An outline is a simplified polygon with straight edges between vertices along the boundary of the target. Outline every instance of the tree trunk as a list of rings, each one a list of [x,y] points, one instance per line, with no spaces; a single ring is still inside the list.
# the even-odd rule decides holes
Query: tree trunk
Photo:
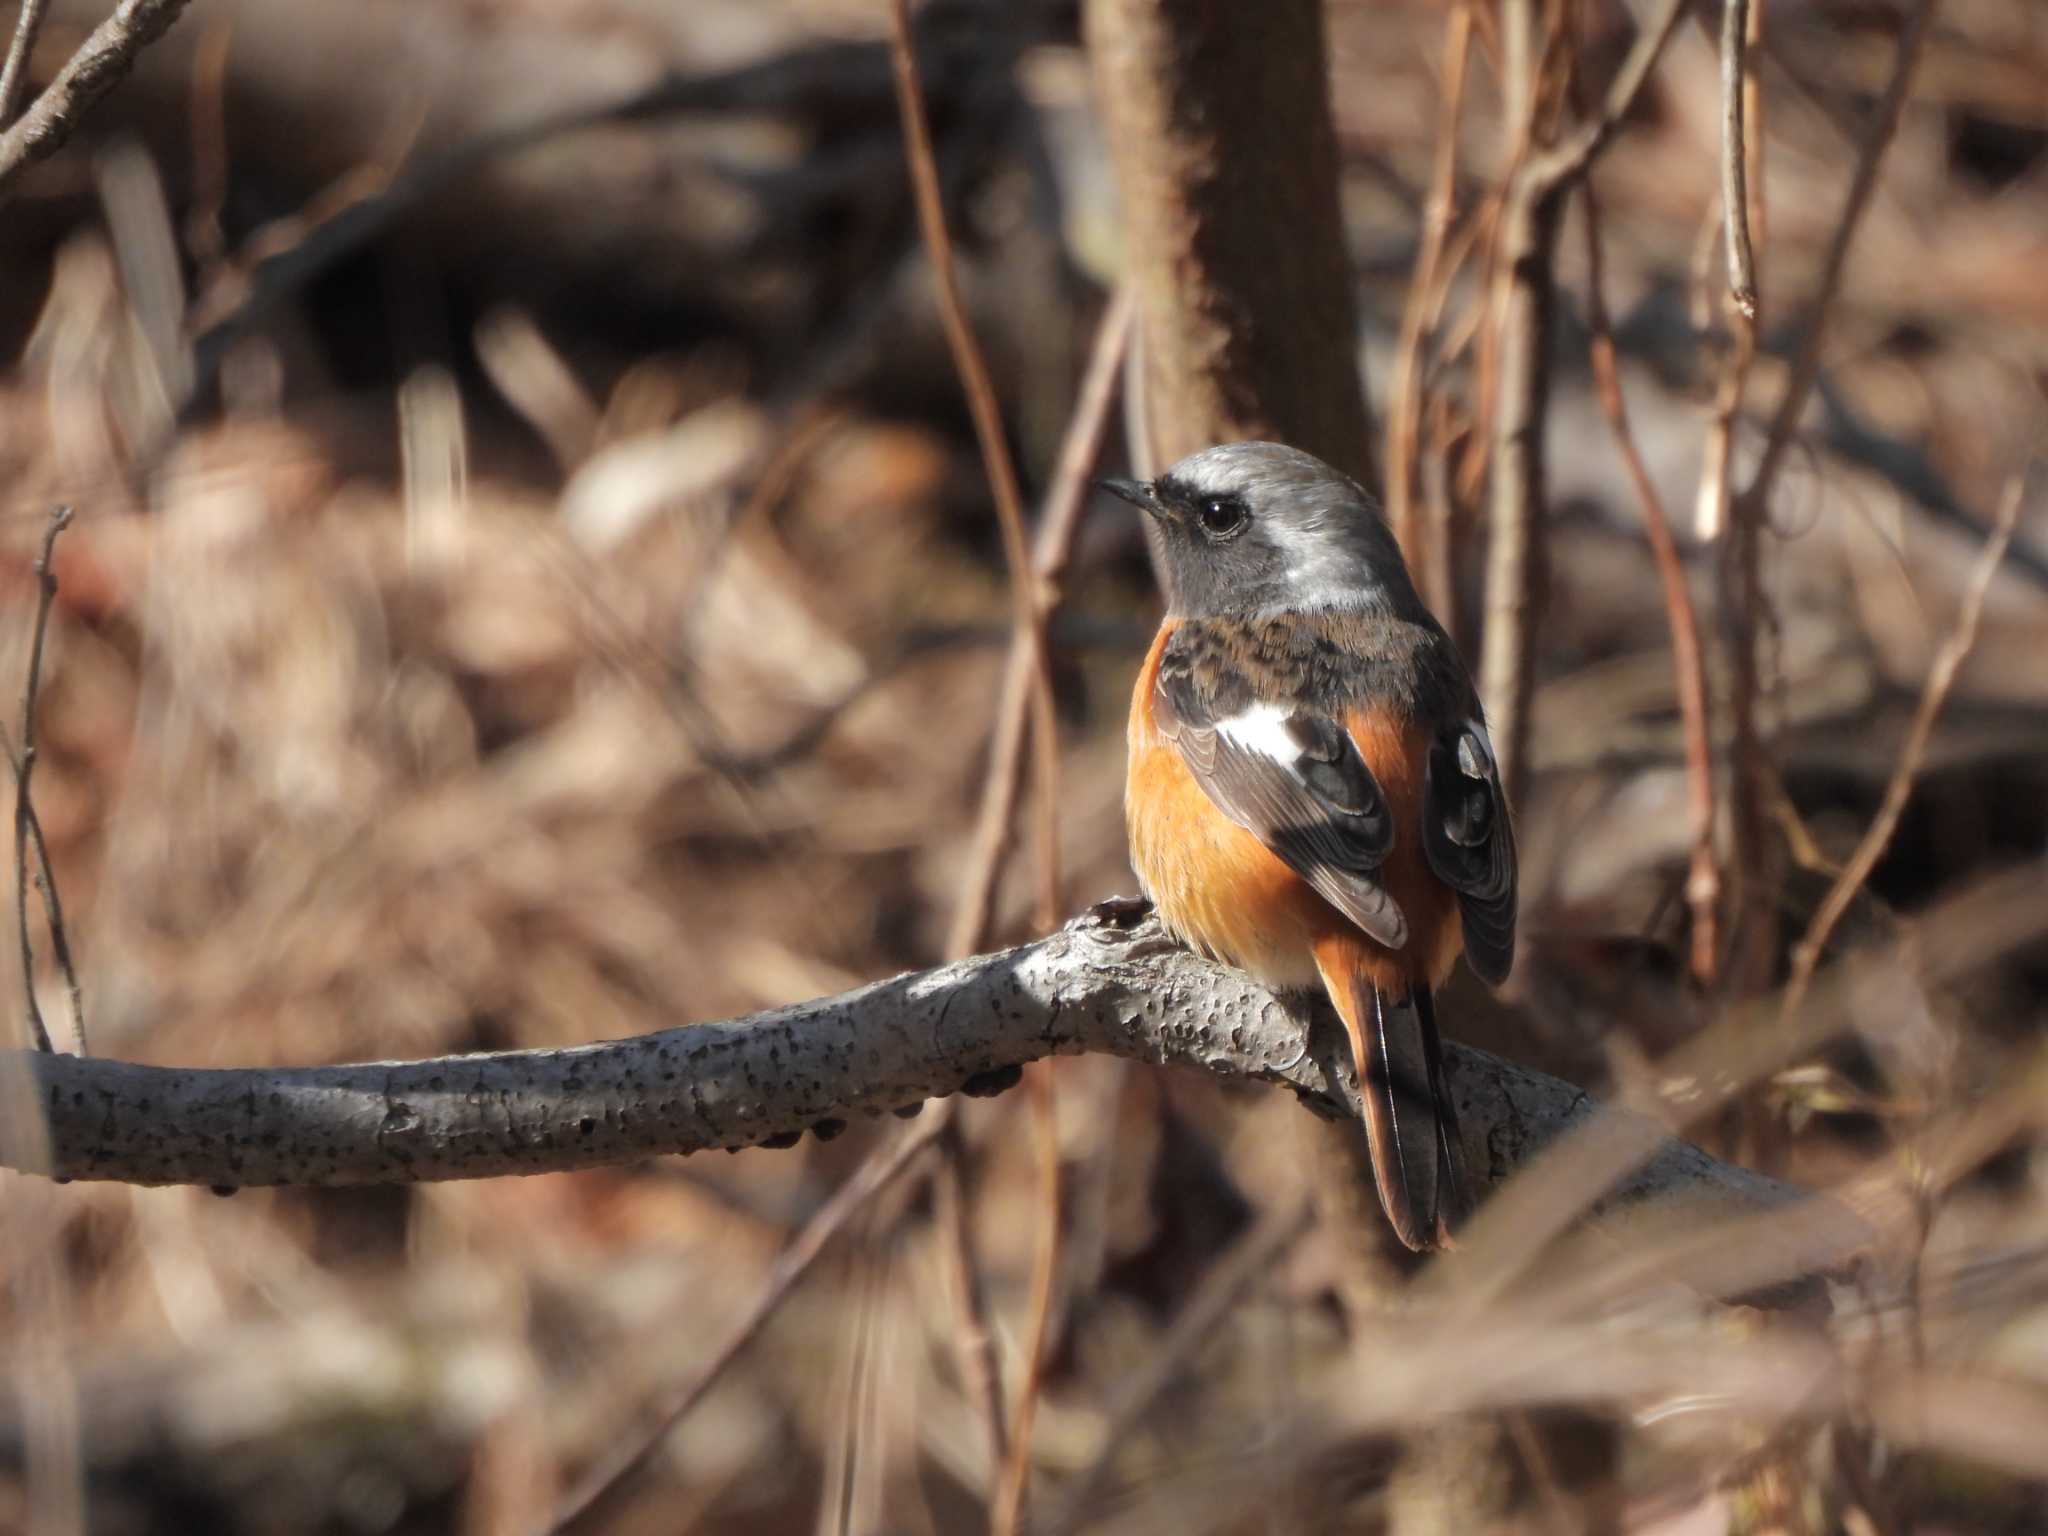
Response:
[[[1352,285],[1341,219],[1322,9],[1319,0],[1270,0],[1253,6],[1192,0],[1088,0],[1085,33],[1121,186],[1126,266],[1138,294],[1150,446],[1161,465],[1218,441],[1259,438],[1283,441],[1314,453],[1369,485],[1375,483],[1368,414],[1358,359]]]

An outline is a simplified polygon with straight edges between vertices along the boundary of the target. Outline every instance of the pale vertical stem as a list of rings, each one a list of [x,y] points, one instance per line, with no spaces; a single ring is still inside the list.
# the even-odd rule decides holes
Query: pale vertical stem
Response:
[[[1415,484],[1424,399],[1422,353],[1427,316],[1454,210],[1458,130],[1471,37],[1471,15],[1466,4],[1455,4],[1446,20],[1434,159],[1419,251],[1404,309],[1389,410],[1386,487],[1389,522],[1412,570],[1420,575],[1443,556],[1426,542],[1425,531],[1436,532],[1421,519]]]

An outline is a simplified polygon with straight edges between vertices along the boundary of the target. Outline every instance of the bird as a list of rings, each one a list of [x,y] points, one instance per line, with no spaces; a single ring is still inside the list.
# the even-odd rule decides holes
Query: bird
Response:
[[[1161,573],[1167,610],[1137,678],[1129,721],[1125,813],[1133,869],[1169,935],[1210,958],[1241,969],[1276,993],[1326,993],[1348,1034],[1379,1197],[1396,1236],[1413,1251],[1446,1246],[1466,1209],[1455,1110],[1446,1086],[1433,998],[1463,956],[1489,986],[1504,983],[1514,961],[1518,870],[1512,818],[1477,690],[1456,645],[1421,599],[1374,496],[1313,454],[1278,443],[1251,441],[1212,446],[1182,459],[1157,479],[1097,482],[1146,514]]]

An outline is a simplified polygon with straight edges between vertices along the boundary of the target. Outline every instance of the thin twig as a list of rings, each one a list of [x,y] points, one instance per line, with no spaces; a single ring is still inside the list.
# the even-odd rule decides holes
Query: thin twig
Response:
[[[190,0],[122,0],[113,13],[90,34],[17,123],[0,133],[0,202],[4,202],[15,180],[28,166],[50,156],[67,141],[83,114],[125,77],[143,49],[161,37],[183,11]]]
[[[1532,0],[1504,0],[1501,6],[1499,75],[1502,98],[1501,114],[1508,152],[1519,158],[1527,155],[1532,146],[1537,101],[1536,74],[1542,55],[1535,34],[1537,27],[1536,7]]]
[[[1501,197],[1498,189],[1488,189],[1480,196],[1472,214],[1449,240],[1433,291],[1428,295],[1422,328],[1431,333],[1444,324],[1444,313],[1457,280],[1476,252],[1487,252],[1492,248],[1492,232],[1497,222]],[[1481,329],[1474,318],[1474,306],[1467,307],[1446,337],[1439,362],[1444,366],[1456,361],[1472,344],[1474,335]]]
[[[1745,154],[1746,224],[1754,269],[1754,252],[1768,248],[1766,181],[1766,145],[1763,116],[1763,95],[1758,63],[1767,0],[1746,0],[1746,18],[1744,36],[1745,62],[1742,97]],[[1762,301],[1760,280],[1752,270],[1751,282],[1760,308]]]
[[[816,1536],[852,1536],[877,1529],[880,1523],[868,1506],[887,1454],[871,1413],[876,1386],[878,1312],[889,1265],[877,1249],[875,1216],[871,1212],[849,1243],[846,1289],[851,1295],[852,1325],[841,1329],[845,1350],[832,1392],[834,1410],[821,1482]]]
[[[1432,400],[1428,417],[1429,449],[1421,461],[1421,489],[1430,532],[1423,571],[1417,574],[1428,604],[1443,626],[1464,647],[1468,638],[1463,631],[1452,557],[1456,531],[1456,509],[1452,499],[1450,465],[1454,435],[1454,407],[1451,400],[1441,395]]]
[[[1055,715],[1041,605],[1034,591],[1021,497],[991,376],[967,316],[960,288],[914,46],[908,0],[892,0],[891,54],[899,109],[920,227],[938,292],[939,307],[952,358],[966,396],[996,511],[1011,585],[1014,623],[1031,648],[1033,674],[1031,696],[1036,768],[1037,902],[1047,922],[1058,909],[1056,790],[1058,759]]]
[[[1882,158],[1895,133],[1922,45],[1935,13],[1937,0],[1919,0],[1898,42],[1891,74],[1832,230],[1801,345],[1766,436],[1755,471],[1739,496],[1731,496],[1725,619],[1730,628],[1734,754],[1733,798],[1734,862],[1741,893],[1733,905],[1733,941],[1725,973],[1731,985],[1747,988],[1766,975],[1776,953],[1776,894],[1769,808],[1776,795],[1775,777],[1757,716],[1762,685],[1762,648],[1776,629],[1765,597],[1761,547],[1769,521],[1769,496],[1819,373],[1827,318],[1838,292],[1851,245],[1875,186]],[[1738,393],[1751,339],[1740,316],[1734,320],[1736,350],[1730,364],[1731,393]]]
[[[1598,116],[1576,128],[1553,148],[1531,157],[1526,170],[1536,183],[1559,189],[1586,172],[1608,145],[1634,105],[1685,10],[1687,0],[1664,0],[1663,8],[1637,36],[1604,95]]]
[[[956,1118],[950,1117],[933,1177],[936,1228],[941,1237],[942,1256],[955,1317],[955,1348],[963,1392],[979,1413],[988,1443],[991,1480],[999,1475],[1006,1461],[1008,1434],[993,1334],[988,1322],[988,1309],[973,1248],[969,1212],[965,1195],[965,1151]]]
[[[1719,567],[1718,610],[1730,657],[1732,835],[1729,976],[1736,991],[1750,990],[1774,944],[1774,860],[1768,817],[1770,766],[1758,720],[1760,692],[1758,636],[1773,620],[1763,584],[1759,522],[1732,505],[1735,436],[1746,385],[1756,352],[1756,285],[1750,215],[1752,190],[1759,176],[1749,164],[1749,147],[1762,145],[1748,130],[1760,111],[1755,70],[1747,58],[1759,21],[1758,0],[1741,0],[1724,8],[1721,38],[1723,141],[1718,207],[1703,217],[1693,253],[1689,306],[1695,326],[1708,333],[1718,312],[1726,315],[1727,327],[1694,500],[1694,537],[1711,547],[1726,538]],[[1718,224],[1728,280],[1717,305],[1709,276]],[[1694,907],[1694,976],[1702,978],[1698,912]],[[1698,883],[1697,848],[1687,892]]]
[[[16,795],[15,817],[16,845],[15,853],[17,926],[26,1022],[34,1049],[50,1053],[54,1048],[37,1001],[35,983],[35,960],[28,915],[29,869],[27,855],[27,828],[33,813],[27,809],[27,776],[22,758],[14,753],[10,740],[8,747],[8,757],[15,781]]]
[[[1703,210],[1692,240],[1687,267],[1686,302],[1688,320],[1694,330],[1704,333],[1712,326],[1717,307],[1709,290],[1714,256],[1721,243],[1714,238],[1722,226],[1718,190]]]
[[[2038,938],[2048,927],[2048,904],[2039,867],[2029,865],[1984,881],[1919,913],[1913,934],[1897,943],[1843,959],[1815,981],[1818,1004],[1793,1013],[1781,1008],[1782,994],[1734,1003],[1700,1031],[1659,1058],[1655,1079],[1625,1085],[1613,1104],[1544,1149],[1478,1208],[1460,1234],[1457,1252],[1437,1255],[1418,1287],[1461,1291],[1475,1307],[1512,1294],[1525,1305],[1539,1305],[1525,1281],[1536,1258],[1639,1156],[1647,1125],[1625,1123],[1621,1115],[1647,1113],[1661,1135],[1679,1135],[1724,1113],[1738,1096],[1823,1047],[1885,997],[1910,967],[1915,984],[1937,989]],[[1719,1295],[1748,1293],[1762,1278],[1737,1279],[1749,1256],[1713,1230],[1681,1217],[1692,1233],[1682,1244],[1694,1250],[1674,1273],[1701,1276],[1702,1267],[1730,1266],[1707,1289]],[[1638,1260],[1664,1267],[1675,1253],[1640,1249],[1628,1261],[1582,1272],[1561,1285],[1580,1289],[1581,1305],[1594,1304],[1588,1287],[1612,1295]],[[1787,1212],[1794,1224],[1779,1235],[1803,1243],[1802,1226],[1828,1208],[1818,1205],[1805,1212]],[[1866,1253],[1870,1231],[1855,1244]],[[1747,1240],[1764,1236],[1757,1226]]]
[[[1501,779],[1512,803],[1519,798],[1528,736],[1528,707],[1533,691],[1532,648],[1541,584],[1544,418],[1556,202],[1528,165],[1535,127],[1535,8],[1532,0],[1502,0],[1502,95],[1506,152],[1513,166],[1503,195],[1490,268],[1480,411],[1489,438],[1489,499],[1480,679],[1484,711],[1493,734]]]
[[[547,1522],[536,1529],[551,1536],[570,1528],[612,1488],[638,1468],[706,1394],[745,1346],[758,1334],[846,1222],[911,1167],[943,1130],[949,1106],[941,1105],[856,1171],[815,1213],[775,1261],[753,1301],[695,1373],[657,1405],[638,1434],[624,1438],[590,1468],[561,1499]]]
[[[1742,994],[1762,985],[1777,952],[1776,895],[1779,861],[1770,812],[1774,771],[1760,715],[1763,698],[1764,637],[1777,623],[1763,577],[1763,519],[1754,503],[1732,501],[1733,451],[1737,420],[1756,350],[1756,328],[1730,305],[1728,340],[1704,448],[1702,476],[1696,511],[1699,535],[1720,545],[1717,594],[1719,632],[1728,657],[1731,754],[1731,894],[1727,903],[1729,938],[1720,974],[1728,989]]]
[[[1443,361],[1447,366],[1469,348],[1475,355],[1470,371],[1474,380],[1470,427],[1452,488],[1455,502],[1464,506],[1476,502],[1490,475],[1500,373],[1497,363],[1500,337],[1491,299],[1500,286],[1502,227],[1507,208],[1506,188],[1497,188],[1485,199],[1471,221],[1484,268],[1476,286],[1490,301],[1468,305],[1463,323],[1452,326],[1442,345]]]
[[[961,295],[917,62],[908,0],[892,0],[890,49],[899,111],[920,229],[932,268],[949,347],[969,405],[999,521],[1012,592],[1016,644],[1027,648],[1030,664],[1031,735],[1034,747],[1035,919],[1041,929],[1052,927],[1059,909],[1058,822],[1058,741],[1046,630],[1046,604],[1037,589],[1027,544],[1021,496],[994,389]],[[1013,1414],[994,1523],[997,1536],[1010,1536],[1022,1507],[1021,1469],[1028,1464],[1031,1420],[1038,1391],[1050,1308],[1052,1274],[1056,1274],[1059,1219],[1059,1171],[1052,1067],[1042,1060],[1029,1068],[1030,1099],[1039,1158],[1039,1225],[1025,1368]]]
[[[1896,130],[1920,52],[1939,0],[1918,0],[1898,43],[1891,74],[1875,118],[1867,134],[1833,231],[1809,314],[1804,340],[1770,427],[1758,465],[1743,494],[1744,502],[1760,511],[1789,446],[1821,366],[1821,349],[1827,316],[1837,294],[1849,250],[1875,186],[1881,159]]]
[[[1043,606],[1040,622],[1048,624],[1062,596],[1061,586],[1088,497],[1088,477],[1100,454],[1129,344],[1135,307],[1133,290],[1121,287],[1105,310],[1038,522],[1032,558],[1036,596]],[[996,887],[1021,788],[1021,761],[1033,665],[1029,634],[1020,630],[1014,637],[1005,670],[992,735],[989,766],[968,861],[969,873],[958,898],[947,948],[954,959],[978,951],[989,939]]]
[[[35,996],[33,948],[29,934],[28,899],[31,826],[36,830],[35,843],[43,865],[38,880],[55,949],[69,988],[80,1051],[84,1048],[82,1004],[57,895],[39,825],[32,810],[31,783],[36,762],[35,719],[49,621],[58,586],[52,564],[55,542],[73,519],[70,506],[53,507],[33,572],[38,586],[38,602],[21,705],[22,739],[20,754],[13,762],[16,788],[14,853],[17,879],[17,914],[24,986],[29,1023],[37,1048],[47,1051],[53,1048]]]
[[[1121,370],[1121,421],[1127,458],[1135,475],[1144,481],[1156,478],[1160,468],[1160,453],[1148,383],[1147,351],[1144,325],[1136,313],[1136,292],[1133,284],[1134,316]],[[1156,547],[1147,542],[1148,554],[1154,559],[1156,576]]]
[[[1134,293],[1127,285],[1119,289],[1105,312],[1038,524],[1033,560],[1042,623],[1050,623],[1087,500],[1089,474],[1099,456],[1133,328]],[[971,954],[986,944],[993,917],[994,892],[1010,838],[1022,781],[1022,765],[1033,664],[1029,633],[1014,633],[996,712],[988,771],[969,860],[948,943],[950,958]],[[964,1188],[963,1147],[956,1127],[946,1138],[936,1217],[960,1317],[956,1343],[963,1383],[971,1400],[981,1406],[996,1476],[1008,1465],[1008,1439],[991,1328],[977,1268]]]
[[[1703,464],[1695,500],[1694,535],[1701,543],[1716,543],[1730,524],[1731,472],[1735,428],[1755,349],[1755,327],[1730,301],[1730,339],[1723,356],[1703,451]],[[1707,263],[1711,263],[1711,241],[1706,246]],[[1712,324],[1710,309],[1704,324]]]
[[[11,1455],[18,1513],[10,1523],[16,1529],[39,1536],[88,1536],[84,1441],[79,1284],[68,1261],[66,1237],[76,1207],[55,1189],[10,1189],[0,1224],[0,1241],[9,1257],[12,1383],[20,1404]],[[5,1091],[9,1138],[35,1138],[41,1130],[34,1100],[24,1101],[22,1074],[13,1073]],[[24,1113],[29,1125],[11,1123]]]
[[[1029,1320],[1025,1333],[1022,1371],[1011,1416],[1009,1441],[999,1478],[991,1528],[995,1536],[1014,1536],[1021,1526],[1028,1489],[1034,1418],[1043,1383],[1060,1255],[1061,1176],[1055,1093],[1049,1062],[1040,1061],[1026,1072],[1026,1088],[1030,1095],[1034,1152],[1040,1175],[1029,1304]]]
[[[1552,272],[1558,201],[1525,181],[1511,190],[1504,209],[1495,282],[1496,383],[1491,422],[1490,487],[1480,686],[1502,778],[1512,804],[1519,800],[1527,758],[1533,685],[1533,645],[1543,586],[1547,356],[1553,304]]]
[[[232,166],[226,117],[227,77],[235,29],[228,22],[216,20],[205,27],[194,49],[189,96],[190,179],[186,214],[182,222],[184,244],[195,271],[194,292],[207,293],[227,253],[227,239],[221,218],[229,195]]]
[[[1412,571],[1420,573],[1433,567],[1437,555],[1424,544],[1424,525],[1417,506],[1415,479],[1424,396],[1421,358],[1426,316],[1455,207],[1458,123],[1461,116],[1472,29],[1470,5],[1460,2],[1452,6],[1446,20],[1432,171],[1419,250],[1404,307],[1389,408],[1386,489],[1389,522]]]
[[[0,128],[12,120],[19,105],[26,82],[29,62],[48,7],[48,0],[21,0],[16,28],[4,65],[0,70]]]
[[[1912,722],[1875,817],[1820,905],[1792,957],[1792,971],[1784,996],[1780,1018],[1789,1018],[1801,1004],[1833,931],[1887,849],[1908,802],[1939,713],[1958,673],[1974,644],[1984,600],[2014,531],[2025,482],[2024,472],[2013,474],[1998,507],[1993,526],[1965,592],[1953,627],[1933,658]]]
[[[1495,269],[1499,378],[1491,430],[1492,477],[1481,688],[1504,782],[1513,798],[1525,772],[1533,680],[1532,653],[1542,582],[1542,516],[1546,491],[1544,440],[1547,409],[1547,355],[1553,304],[1553,260],[1563,195],[1591,166],[1630,111],[1684,10],[1684,0],[1667,0],[1655,21],[1639,33],[1592,121],[1583,123],[1550,148],[1532,152],[1512,174],[1504,201]],[[1525,4],[1504,21],[1508,60],[1534,68],[1534,14]],[[1532,115],[1537,109],[1536,81],[1505,81],[1504,96]],[[1536,128],[1532,117],[1524,123],[1510,118],[1508,130],[1515,145],[1528,144]]]
[[[1106,1270],[1113,1264],[1112,1243],[1122,1230],[1114,1200],[1126,1162],[1118,1129],[1130,1089],[1131,1070],[1126,1062],[1106,1061],[1090,1074],[1082,1089],[1084,1103],[1070,1111],[1070,1118],[1091,1128],[1088,1145],[1070,1163],[1065,1181],[1067,1226],[1062,1245],[1061,1284],[1055,1297],[1048,1351],[1057,1359],[1070,1347],[1082,1317],[1089,1315]]]
[[[967,1147],[956,1118],[951,1116],[941,1140],[935,1194],[934,1231],[950,1281],[954,1311],[954,1350],[963,1391],[980,1415],[989,1452],[989,1486],[992,1490],[1008,1461],[1009,1425],[1002,1398],[1002,1381],[994,1329],[978,1256],[967,1188]]]
[[[1729,282],[1732,303],[1747,320],[1756,320],[1758,304],[1754,256],[1750,237],[1745,102],[1748,67],[1746,45],[1751,0],[1724,0],[1721,31],[1722,146],[1721,185]]]
[[[29,822],[30,838],[39,864],[34,883],[43,902],[54,955],[65,983],[76,1052],[86,1054],[88,1050],[82,991],[74,959],[55,875],[40,820],[31,807]]]
[[[32,880],[43,900],[54,951],[67,980],[81,1054],[85,1051],[81,998],[71,962],[69,944],[45,834],[33,801],[23,793],[23,762],[4,723],[0,721],[0,755],[4,755],[16,787],[17,814],[26,816],[29,845],[37,860]],[[32,982],[33,954],[26,915],[26,892],[17,889],[17,909],[20,926],[21,953],[31,1034],[39,1049],[52,1049],[34,994]],[[24,860],[17,856],[17,875],[27,868]]]
[[[1142,1366],[1121,1381],[1103,1409],[1096,1457],[1069,1485],[1046,1525],[1046,1536],[1061,1536],[1085,1523],[1097,1493],[1113,1468],[1113,1457],[1142,1426],[1159,1399],[1188,1370],[1242,1296],[1270,1275],[1287,1252],[1311,1227],[1314,1202],[1305,1201],[1268,1212],[1210,1266]]]
[[[1488,445],[1484,429],[1465,417],[1462,406],[1449,394],[1429,391],[1425,380],[1416,387],[1417,403],[1425,411],[1430,445],[1412,464],[1427,521],[1427,532],[1418,534],[1422,555],[1421,568],[1414,573],[1427,605],[1449,632],[1461,639],[1455,571],[1455,506],[1469,501],[1484,478]],[[1477,253],[1491,260],[1501,200],[1496,191],[1487,192],[1462,226],[1449,236],[1431,287],[1420,296],[1424,306],[1420,319],[1422,334],[1434,336],[1442,325],[1452,288]],[[1471,370],[1478,382],[1481,412],[1489,408],[1494,379],[1491,363],[1492,328],[1484,323],[1486,305],[1467,305],[1435,346],[1432,371],[1452,369],[1477,340],[1485,352]],[[1454,489],[1451,454],[1456,442],[1464,443]],[[1490,279],[1480,285],[1490,292]]]
[[[1714,853],[1715,792],[1704,658],[1697,619],[1685,573],[1665,509],[1645,465],[1630,426],[1618,373],[1610,316],[1604,295],[1604,262],[1597,195],[1589,178],[1582,187],[1588,274],[1589,346],[1597,393],[1643,511],[1645,527],[1661,579],[1672,642],[1674,677],[1685,741],[1692,848],[1686,895],[1692,911],[1690,966],[1701,986],[1711,985],[1715,971],[1720,874]]]

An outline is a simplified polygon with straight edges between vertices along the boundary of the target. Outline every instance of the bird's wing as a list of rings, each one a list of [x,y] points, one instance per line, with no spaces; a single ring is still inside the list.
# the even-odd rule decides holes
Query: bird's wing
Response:
[[[1427,862],[1436,875],[1460,895],[1465,951],[1475,973],[1492,986],[1507,978],[1513,959],[1517,909],[1517,861],[1513,828],[1495,757],[1483,721],[1475,717],[1449,725],[1438,733],[1428,752],[1422,833]]]
[[[1380,787],[1346,729],[1329,715],[1260,700],[1246,678],[1210,651],[1179,643],[1183,630],[1167,643],[1155,684],[1154,717],[1159,732],[1174,746],[1203,790],[1227,817],[1250,832],[1366,933],[1389,948],[1400,948],[1407,938],[1407,921],[1399,905],[1378,881],[1378,870],[1395,840],[1392,816]]]

